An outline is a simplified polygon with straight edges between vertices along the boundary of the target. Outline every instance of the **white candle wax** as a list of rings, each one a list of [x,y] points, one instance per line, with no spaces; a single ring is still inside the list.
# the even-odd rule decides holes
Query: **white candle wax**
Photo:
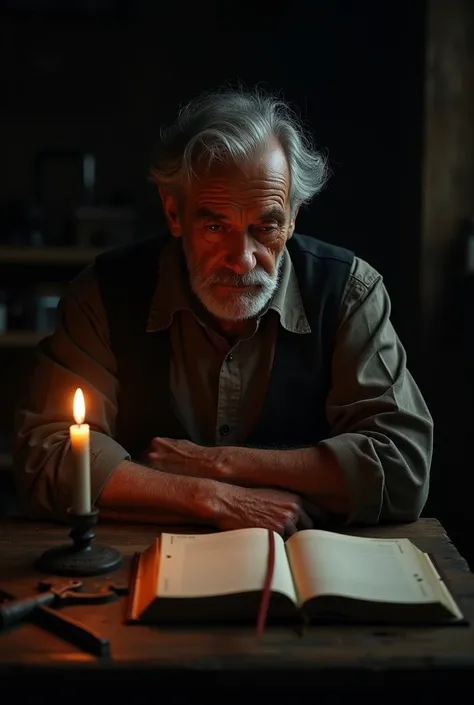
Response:
[[[73,486],[72,509],[73,513],[77,515],[81,515],[89,513],[91,509],[90,470],[90,432],[88,424],[83,423],[85,416],[85,404],[83,394],[81,389],[77,389],[74,398],[74,415],[76,423],[70,426],[70,433],[71,447],[73,462]]]
[[[89,424],[75,424],[70,426],[70,432],[71,446],[74,468],[72,509],[75,515],[80,515],[91,512],[90,468],[89,431]]]

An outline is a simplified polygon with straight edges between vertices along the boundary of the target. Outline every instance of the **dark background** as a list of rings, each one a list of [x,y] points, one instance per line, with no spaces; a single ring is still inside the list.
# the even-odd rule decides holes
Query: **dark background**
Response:
[[[352,249],[382,272],[393,302],[392,320],[408,352],[409,366],[427,398],[438,425],[431,494],[425,514],[442,518],[467,556],[470,549],[470,463],[461,452],[452,453],[460,431],[454,418],[464,417],[464,427],[470,429],[465,410],[450,396],[449,385],[440,393],[439,375],[450,373],[446,366],[433,369],[433,359],[443,355],[444,318],[437,321],[432,340],[439,341],[427,350],[421,286],[424,254],[422,232],[424,134],[426,130],[425,102],[428,2],[379,2],[295,1],[274,6],[266,2],[177,4],[171,7],[158,1],[114,2],[6,0],[0,4],[0,126],[2,165],[0,172],[0,207],[5,215],[0,234],[0,245],[9,243],[8,213],[40,205],[44,237],[52,244],[68,243],[67,210],[81,204],[67,201],[60,170],[50,172],[48,197],[42,204],[37,181],[38,156],[43,152],[88,152],[97,158],[97,182],[93,197],[97,204],[130,203],[139,215],[139,235],[151,234],[162,222],[158,197],[147,176],[161,124],[172,119],[179,104],[205,89],[238,82],[278,92],[298,108],[320,147],[327,153],[333,175],[323,193],[298,217],[298,230]],[[449,294],[458,307],[465,280],[453,274]],[[456,355],[465,358],[467,347],[459,328],[454,330]],[[463,378],[464,394],[470,409],[472,378]],[[25,287],[33,275],[30,267],[14,274],[25,279]],[[3,373],[17,362],[3,355]]]

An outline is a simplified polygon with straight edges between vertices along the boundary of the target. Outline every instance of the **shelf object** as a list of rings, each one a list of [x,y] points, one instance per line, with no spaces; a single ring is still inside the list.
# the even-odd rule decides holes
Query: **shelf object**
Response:
[[[34,264],[57,265],[86,265],[92,262],[97,255],[105,250],[98,248],[80,248],[69,246],[26,246],[22,247],[8,246],[0,246],[0,264]]]
[[[36,346],[39,341],[47,335],[46,333],[26,330],[12,331],[6,333],[0,334],[0,348],[28,348]]]

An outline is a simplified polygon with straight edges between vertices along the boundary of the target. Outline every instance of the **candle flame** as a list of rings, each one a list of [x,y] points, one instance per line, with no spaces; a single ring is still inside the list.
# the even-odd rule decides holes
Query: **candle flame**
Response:
[[[85,403],[84,396],[82,391],[79,387],[75,393],[74,397],[73,408],[73,413],[76,424],[80,425],[84,423],[85,417]]]

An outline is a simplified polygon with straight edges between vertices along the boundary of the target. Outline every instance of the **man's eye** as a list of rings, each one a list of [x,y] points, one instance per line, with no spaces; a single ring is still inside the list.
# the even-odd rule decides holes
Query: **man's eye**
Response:
[[[210,232],[214,233],[218,233],[222,231],[222,225],[218,224],[207,224],[206,227]]]
[[[264,225],[256,227],[256,233],[261,237],[267,238],[272,238],[278,234],[278,227],[274,225]]]

